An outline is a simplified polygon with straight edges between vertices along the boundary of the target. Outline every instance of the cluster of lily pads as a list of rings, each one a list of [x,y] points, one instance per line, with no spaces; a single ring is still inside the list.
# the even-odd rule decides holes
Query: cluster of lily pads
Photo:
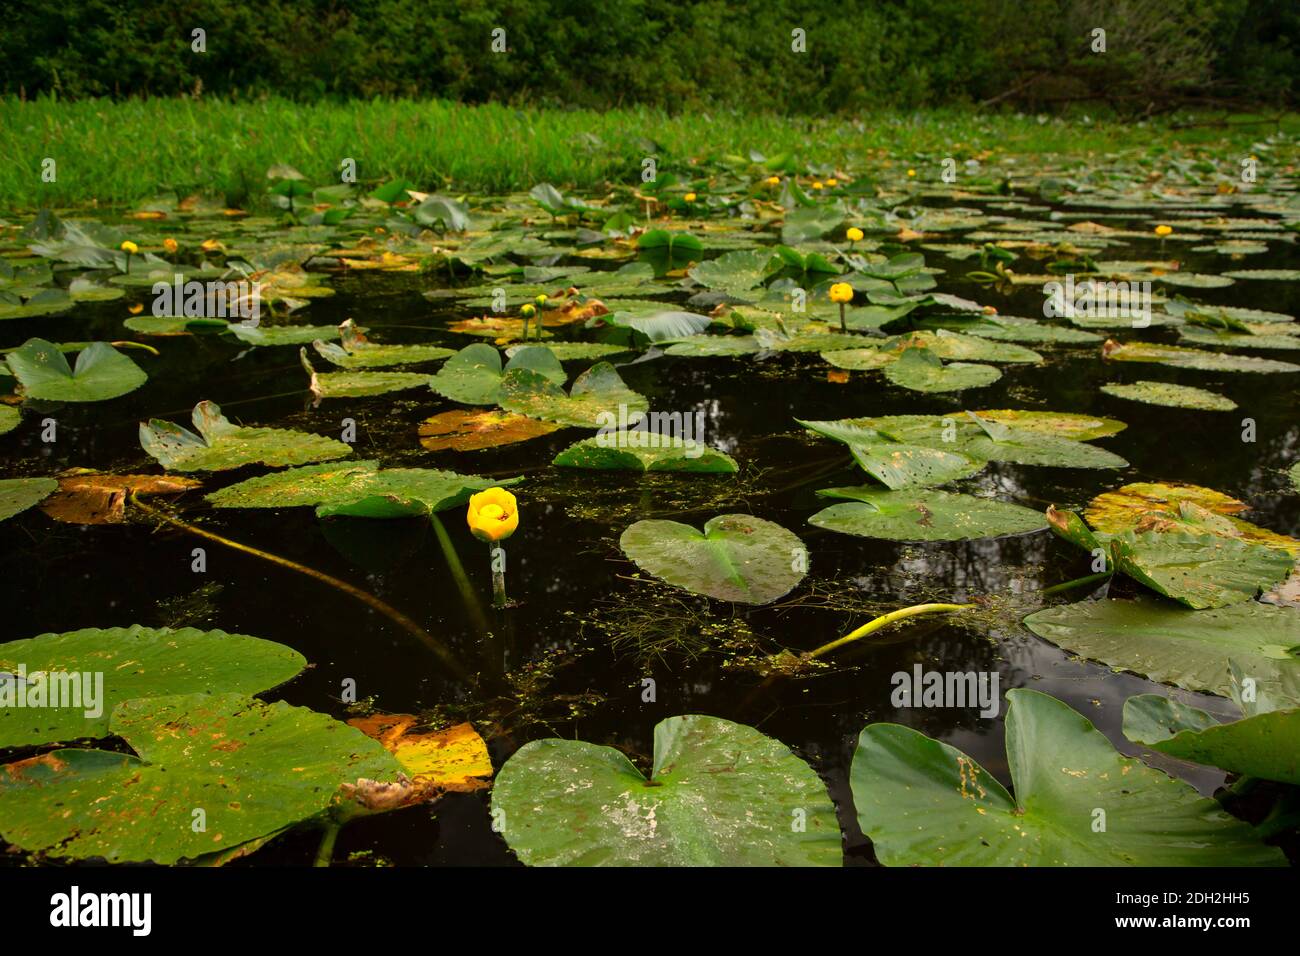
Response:
[[[1229,724],[1157,694],[1126,702],[1124,733],[1149,749],[1250,777],[1300,786],[1300,615],[1293,571],[1300,541],[1242,520],[1247,504],[1209,489],[1173,483],[1130,483],[1098,496],[1081,515],[948,488],[994,465],[1119,471],[1129,462],[1099,445],[1125,423],[1066,411],[981,408],[965,394],[1068,350],[1106,360],[1221,372],[1294,374],[1300,365],[1236,351],[1300,349],[1300,329],[1288,314],[1200,303],[1184,295],[1251,281],[1295,282],[1300,269],[1232,269],[1217,275],[1182,273],[1178,260],[1104,260],[1104,252],[1150,236],[1091,220],[1091,213],[1162,207],[1161,241],[1236,259],[1295,244],[1300,205],[1286,188],[1238,194],[1199,166],[1166,170],[1179,190],[1160,195],[1083,170],[973,171],[953,206],[948,185],[822,169],[759,154],[726,157],[587,200],[542,183],[526,194],[473,199],[421,192],[414,183],[314,187],[288,166],[270,170],[268,194],[282,216],[250,216],[192,198],[160,197],[113,226],[43,213],[0,237],[0,320],[27,320],[139,295],[159,283],[250,282],[262,320],[212,316],[202,295],[158,316],[135,301],[118,340],[56,343],[36,336],[4,352],[0,433],[16,430],[36,403],[112,401],[145,385],[149,358],[178,336],[227,336],[248,348],[298,348],[303,390],[316,404],[418,390],[439,407],[410,438],[428,451],[461,454],[574,429],[587,433],[551,458],[554,468],[669,472],[688,482],[742,471],[736,457],[691,438],[641,442],[627,426],[654,408],[620,376],[619,363],[649,357],[706,362],[786,361],[835,383],[866,372],[872,388],[960,396],[951,413],[791,420],[812,441],[828,441],[861,471],[862,484],[818,489],[831,503],[806,519],[822,531],[900,542],[968,541],[1052,530],[1088,554],[1098,580],[1120,575],[1153,593],[1044,607],[1023,619],[1030,631],[1070,652],[1174,686],[1233,698],[1243,715]],[[69,708],[0,709],[0,748],[40,748],[0,772],[0,835],[12,845],[53,858],[224,864],[300,824],[323,826],[489,786],[496,827],[522,862],[534,865],[840,865],[844,853],[837,811],[816,771],[784,745],[745,725],[703,715],[674,716],[657,726],[649,775],[615,749],[562,738],[528,742],[494,774],[483,741],[470,725],[422,733],[413,714],[341,720],[259,698],[307,665],[292,648],[253,636],[135,627],[50,634],[0,645],[0,676],[12,694],[37,692],[18,672],[114,671],[100,717]],[[1008,694],[1006,743],[1012,791],[959,750],[896,723],[871,723],[860,733],[849,773],[854,815],[885,865],[1277,865],[1285,859],[1265,836],[1182,783],[1119,753],[1087,719],[1051,696],[1021,688]],[[126,501],[201,487],[209,473],[276,468],[205,492],[211,509],[313,507],[320,518],[390,519],[441,513],[508,479],[354,459],[351,444],[314,432],[232,423],[215,402],[196,394],[191,429],[162,418],[140,423],[140,448],[165,474],[70,473],[0,479],[0,520],[39,504],[52,519],[80,523],[127,520]],[[617,538],[622,554],[642,572],[688,593],[743,606],[771,605],[809,576],[808,547],[792,529],[750,514],[722,513],[700,526],[656,518],[631,522]],[[1176,329],[1180,344],[1128,338],[1132,321],[1077,315],[1062,321],[1016,316],[944,291],[927,255],[980,262],[969,278],[993,288],[1045,283],[1068,272],[1102,281],[1154,284],[1154,330]],[[357,321],[315,326],[300,320],[340,274],[409,273],[431,301],[459,312],[430,342],[375,342]],[[1232,398],[1191,386],[1144,381],[1102,385],[1115,398],[1189,409],[1232,410]],[[52,745],[118,738],[134,751]],[[193,808],[206,808],[206,829],[191,827]],[[1109,827],[1094,827],[1096,806],[1108,807]],[[1042,200],[1067,210],[1044,220]]]

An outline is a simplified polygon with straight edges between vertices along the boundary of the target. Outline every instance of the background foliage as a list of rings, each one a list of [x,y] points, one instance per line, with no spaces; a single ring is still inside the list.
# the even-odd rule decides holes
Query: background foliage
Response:
[[[994,101],[1037,110],[1095,98],[1124,111],[1141,112],[1228,97],[1266,103],[1290,103],[1300,89],[1300,5],[1293,0],[845,0],[835,3],[794,0],[363,0],[176,0],[168,3],[90,0],[55,5],[45,0],[10,0],[0,38],[0,93],[33,97],[220,95],[242,97],[276,94],[296,100],[396,96],[603,108],[642,105],[669,110],[733,107],[808,114]],[[511,56],[490,53],[490,33],[505,27]],[[791,29],[807,31],[807,54],[791,53]],[[1090,51],[1091,30],[1107,29],[1107,53]],[[191,30],[206,30],[207,52],[191,52]]]

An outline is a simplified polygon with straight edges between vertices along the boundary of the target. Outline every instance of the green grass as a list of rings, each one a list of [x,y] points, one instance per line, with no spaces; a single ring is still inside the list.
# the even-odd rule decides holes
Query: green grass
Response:
[[[657,155],[660,170],[680,170],[694,158],[759,149],[768,156],[789,151],[802,163],[845,163],[858,170],[889,162],[912,164],[951,155],[961,159],[989,149],[1001,154],[1140,152],[1150,156],[1153,146],[1197,146],[1230,161],[1274,128],[1270,125],[1175,130],[1166,125],[1050,120],[1007,115],[983,116],[960,110],[866,116],[856,120],[797,120],[778,116],[725,113],[671,116],[650,110],[566,111],[404,100],[301,104],[275,98],[245,103],[209,99],[24,101],[0,98],[0,208],[7,210],[139,202],[166,190],[212,194],[234,204],[256,204],[264,194],[266,169],[281,162],[297,167],[314,185],[338,183],[341,160],[354,158],[362,183],[402,176],[430,190],[493,192],[524,189],[542,181],[583,189],[638,181],[643,157]],[[57,162],[57,182],[42,182],[42,160],[48,156]],[[1300,133],[1300,118],[1290,116],[1282,123],[1286,133]]]

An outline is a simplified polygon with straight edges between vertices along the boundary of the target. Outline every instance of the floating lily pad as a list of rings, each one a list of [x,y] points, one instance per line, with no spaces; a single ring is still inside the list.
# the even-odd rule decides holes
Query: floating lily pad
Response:
[[[74,524],[113,524],[125,521],[125,501],[130,494],[177,494],[199,487],[200,482],[193,479],[164,475],[116,475],[85,472],[79,472],[58,478],[59,490],[43,502],[42,510],[57,521]]]
[[[553,432],[563,427],[557,423],[543,421],[508,412],[493,410],[453,410],[426,418],[419,426],[418,434],[421,445],[431,452],[446,449],[466,451],[488,448],[523,441]]]
[[[927,349],[907,348],[897,361],[884,367],[884,374],[892,383],[911,390],[923,392],[950,392],[986,386],[1000,379],[1002,372],[993,366],[959,362],[944,364],[938,357]]]
[[[413,468],[381,469],[375,460],[301,467],[246,480],[208,495],[207,500],[213,507],[268,508],[315,506],[318,517],[341,516],[376,518],[396,518],[431,514],[466,504],[473,493],[490,487],[516,485],[520,479],[492,479],[462,475],[449,471]]]
[[[21,418],[21,414],[18,409],[7,405],[0,404],[0,436],[13,430],[20,424]]]
[[[369,368],[400,364],[408,364],[440,360],[455,354],[453,350],[433,345],[415,344],[393,345],[371,343],[365,336],[365,330],[348,319],[339,326],[340,344],[323,341],[313,341],[313,346],[318,353],[332,363],[346,369]]]
[[[1236,403],[1221,395],[1199,388],[1149,381],[1140,381],[1132,384],[1107,384],[1101,386],[1100,391],[1112,396],[1154,405],[1217,411],[1230,411],[1237,408]]]
[[[1079,441],[1088,441],[1117,434],[1127,427],[1125,423],[1112,419],[1076,413],[1002,409],[998,410],[978,410],[974,414],[985,421],[1011,426],[1015,429]]]
[[[864,470],[891,490],[941,484],[962,478],[970,477],[982,470],[985,463],[962,454],[928,447],[891,442],[853,444],[849,446],[854,459]]]
[[[1165,683],[1227,696],[1230,692],[1228,660],[1236,660],[1262,679],[1274,679],[1300,668],[1300,616],[1294,609],[1250,602],[1214,609],[1194,611],[1160,598],[1143,598],[1132,600],[1109,599],[1048,608],[1029,615],[1024,622],[1031,631],[1070,652]]]
[[[516,369],[528,369],[547,381],[559,386],[566,382],[567,376],[559,360],[546,347],[532,346],[521,347],[503,368],[500,355],[497,349],[486,344],[476,343],[452,355],[430,381],[432,389],[450,400],[471,405],[498,405],[504,397],[502,386],[504,372]]]
[[[1285,579],[1292,569],[1293,561],[1286,553],[1261,545],[1247,543],[1235,538],[1170,532],[1126,532],[1110,541],[1111,554],[1117,569],[1166,596],[1195,609],[1223,607],[1249,600]]]
[[[493,815],[503,820],[502,834],[521,861],[531,866],[841,866],[841,842],[834,808],[818,775],[784,745],[747,726],[708,716],[686,715],[667,719],[656,725],[653,765],[648,779],[618,750],[575,740],[547,739],[527,743],[501,767],[492,795]]]
[[[254,695],[290,680],[306,666],[306,659],[292,648],[260,638],[214,630],[151,628],[136,625],[105,629],[91,628],[0,644],[0,671],[11,676],[0,678],[0,747],[15,747],[108,736],[113,708],[122,701],[213,690]],[[63,696],[71,686],[63,675],[75,677],[89,675],[90,686],[78,682],[80,693],[73,699]],[[38,692],[45,703],[39,707],[16,705],[18,696],[29,703]],[[98,691],[94,685],[94,675],[99,675]],[[16,679],[21,666],[24,680]]]
[[[133,391],[145,383],[147,376],[132,360],[105,342],[92,343],[78,353],[75,368],[71,367],[58,345],[41,339],[30,339],[21,347],[7,354],[6,359],[9,369],[18,382],[25,397],[52,401],[91,402],[111,399]]]
[[[1150,362],[1176,367],[1209,371],[1271,373],[1300,372],[1300,365],[1269,359],[1206,351],[1178,346],[1139,342],[1119,344],[1109,340],[1103,347],[1103,357],[1108,360],[1132,362]]]
[[[1174,757],[1252,777],[1300,785],[1300,709],[1294,708],[1256,712],[1236,721],[1221,723],[1206,712],[1159,695],[1140,695],[1126,699],[1123,711],[1123,732],[1128,739],[1143,746]]]
[[[645,398],[627,387],[612,365],[601,361],[577,377],[567,395],[559,385],[532,369],[518,368],[507,371],[501,382],[501,406],[507,410],[532,417],[572,426],[598,428],[619,421],[620,407],[625,408],[627,415],[647,411],[650,405]]]
[[[256,463],[272,466],[294,465],[341,458],[351,454],[352,450],[348,444],[321,436],[293,430],[237,426],[230,423],[215,403],[205,400],[196,405],[192,418],[197,434],[171,422],[155,419],[139,425],[141,447],[170,471],[215,471],[232,469]]]
[[[239,694],[197,694],[127,700],[116,707],[110,721],[109,732],[123,738],[138,755],[97,750],[63,749],[4,766],[0,773],[0,835],[21,849],[72,859],[103,858],[111,863],[146,862],[169,864],[230,848],[328,810],[341,784],[362,779],[393,780],[402,766],[377,742],[329,716],[283,703],[267,704]],[[202,831],[192,826],[195,808],[204,810],[206,826]]]
[[[703,532],[689,525],[667,520],[640,520],[625,530],[619,539],[623,553],[643,570],[685,590],[722,600],[755,605],[768,604],[792,590],[806,575],[807,551],[798,537],[780,525],[747,515],[733,514],[714,517],[705,524]]]
[[[812,516],[808,523],[825,529],[865,537],[902,541],[953,541],[1021,534],[1042,530],[1048,524],[1041,513],[1018,505],[974,496],[933,490],[917,491],[884,491],[869,487],[824,489],[817,493],[830,497],[852,499],[851,503],[834,504]]]
[[[52,478],[36,477],[32,478],[0,479],[0,521],[7,519],[30,508],[58,490],[58,481]]]
[[[633,429],[622,432],[615,432],[580,441],[559,453],[553,460],[553,465],[586,469],[700,473],[737,473],[738,467],[733,457],[693,440],[686,440],[670,435],[661,435]]]
[[[1283,853],[1262,843],[1249,825],[1226,814],[1214,800],[1203,798],[1191,787],[1120,753],[1088,720],[1061,701],[1030,689],[1015,689],[1007,692],[1006,749],[1014,795],[965,753],[910,728],[888,723],[871,724],[861,732],[849,776],[859,825],[872,842],[877,858],[887,866],[1282,866]],[[1098,809],[1104,812],[1105,827],[1097,827]]]

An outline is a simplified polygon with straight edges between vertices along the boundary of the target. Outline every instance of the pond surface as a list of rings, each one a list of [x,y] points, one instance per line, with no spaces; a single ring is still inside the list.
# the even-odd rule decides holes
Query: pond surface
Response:
[[[575,428],[480,452],[426,451],[416,436],[421,420],[457,405],[421,388],[366,398],[327,398],[313,408],[295,346],[250,348],[223,334],[145,338],[160,354],[129,353],[150,375],[143,388],[107,402],[39,406],[58,419],[58,440],[47,444],[31,420],[3,439],[7,476],[49,475],[74,466],[130,474],[159,470],[138,443],[138,424],[153,417],[185,423],[198,400],[213,399],[232,421],[339,435],[344,417],[356,420],[355,458],[503,479],[519,475],[520,530],[507,542],[509,594],[517,603],[480,635],[449,572],[429,519],[318,519],[311,508],[210,510],[198,492],[154,502],[232,540],[278,554],[363,587],[422,624],[480,676],[477,688],[456,679],[412,636],[344,593],[246,554],[208,543],[206,573],[191,570],[195,537],[151,522],[82,526],[53,522],[36,508],[0,525],[0,574],[6,583],[6,638],[129,624],[214,628],[281,641],[305,655],[311,668],[271,696],[344,718],[358,713],[340,698],[347,678],[378,710],[475,722],[498,767],[527,740],[555,736],[613,745],[647,768],[654,725],[671,714],[706,714],[746,723],[792,747],[829,782],[852,864],[875,860],[853,817],[847,774],[857,735],[867,722],[898,721],[954,745],[1008,783],[1001,717],[984,719],[973,709],[896,709],[889,675],[918,665],[941,671],[996,671],[1002,691],[1026,686],[1051,694],[1087,716],[1124,753],[1139,752],[1121,733],[1122,702],[1132,695],[1170,689],[1066,654],[1017,623],[1039,604],[1032,592],[1090,573],[1086,557],[1050,532],[953,543],[910,544],[836,534],[806,523],[826,502],[816,490],[866,481],[842,445],[811,435],[794,421],[1011,408],[1083,413],[1123,420],[1126,430],[1095,442],[1131,463],[1119,472],[993,464],[958,488],[1032,507],[1083,508],[1098,493],[1135,481],[1182,481],[1215,489],[1250,503],[1250,521],[1287,535],[1300,531],[1300,499],[1284,474],[1300,454],[1300,376],[1217,372],[1102,361],[1099,345],[1028,345],[1044,355],[1042,364],[1004,364],[999,382],[961,393],[924,394],[895,387],[873,371],[834,381],[817,352],[678,358],[657,345],[610,357],[625,382],[658,410],[704,413],[704,441],[737,459],[739,475],[659,475],[555,468],[550,459],[584,434]],[[753,609],[692,595],[642,574],[620,551],[618,537],[635,520],[660,517],[695,525],[729,511],[751,513],[795,531],[811,552],[810,574],[790,594]],[[343,271],[332,277],[333,297],[315,299],[293,321],[330,326],[351,317],[382,343],[435,343],[456,349],[477,340],[448,331],[448,324],[486,311],[421,293],[489,280],[463,275]],[[482,794],[451,794],[436,805],[360,821],[343,830],[335,858],[409,865],[514,864],[514,855],[494,832]],[[863,624],[876,613],[929,600],[960,602],[986,595],[1002,596],[1001,612],[919,619],[839,653],[823,671],[770,682],[745,663],[762,652],[812,649]],[[152,301],[147,289],[130,289],[124,300],[80,304],[65,314],[0,322],[0,347],[18,346],[34,334],[55,342],[124,339],[128,305]],[[1094,255],[1123,260],[1179,259],[1183,272],[1300,268],[1296,245],[1283,234],[1247,262],[1140,237]],[[940,291],[995,306],[1002,315],[1042,317],[1041,285],[989,286],[964,277],[980,264],[927,249]],[[1240,408],[1231,414],[1152,406],[1104,395],[1100,385],[1145,379],[1192,385],[1230,396]],[[1179,290],[1204,303],[1300,315],[1300,282],[1239,281],[1226,288]],[[474,586],[490,595],[489,557],[456,508],[441,515]],[[1092,210],[1077,205],[1014,213],[1047,222],[1056,210],[1148,235],[1162,209]],[[284,837],[241,865],[308,862],[318,839],[311,832]],[[1225,778],[1217,771],[1158,757],[1151,760],[1210,795]],[[1176,344],[1175,328],[1120,329],[1104,336]],[[1225,717],[1232,709],[1222,698],[1173,689],[1174,696]],[[266,471],[201,472],[204,493]],[[1253,208],[1217,205],[1180,214],[1265,219]],[[1004,196],[960,203],[996,215]],[[1135,594],[1138,585],[1116,578],[1111,595]],[[658,297],[691,310],[687,290]],[[560,255],[538,260],[550,265],[593,261]],[[1242,441],[1244,418],[1255,420],[1256,441]],[[1245,352],[1286,361],[1296,352]],[[571,377],[592,362],[565,362]],[[1083,600],[1088,588],[1050,600]],[[557,333],[577,338],[581,325]]]

